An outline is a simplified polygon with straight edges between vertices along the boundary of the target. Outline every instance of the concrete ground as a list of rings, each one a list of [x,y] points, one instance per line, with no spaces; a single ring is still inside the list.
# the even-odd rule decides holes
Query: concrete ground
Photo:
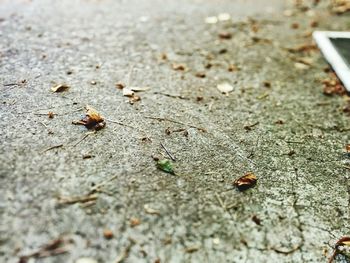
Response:
[[[317,29],[348,30],[350,14],[336,15],[330,12],[329,1],[322,1],[316,6],[305,0],[308,9],[283,0],[176,0],[31,0],[0,0],[0,156],[0,262],[163,262],[328,262],[337,239],[350,234],[350,199],[349,160],[343,148],[349,141],[350,117],[340,109],[347,103],[347,96],[324,96],[321,80],[328,78],[327,65],[318,51],[313,48],[299,52],[291,50],[311,42],[310,31]],[[106,127],[94,134],[88,133],[85,127],[72,125],[72,121],[80,119],[87,104],[98,110],[106,119]],[[149,90],[138,93],[142,99],[131,105],[115,85],[119,81],[128,86],[150,86]],[[164,145],[176,159],[174,163],[176,176],[158,170],[152,156],[169,158],[159,143]],[[259,178],[256,186],[244,192],[237,191],[231,182],[248,172],[252,172]],[[206,17],[220,14],[229,13],[232,19],[211,24],[205,22]],[[228,95],[221,94],[216,87],[223,82],[229,82],[234,88]],[[50,87],[64,82],[71,87],[62,93],[51,93]],[[41,248],[56,238],[63,241],[46,249]],[[333,262],[346,262],[346,257],[338,255]],[[185,71],[173,69],[174,63],[185,66]],[[50,111],[56,114],[51,120],[47,115]],[[205,73],[204,79],[196,76],[198,72]]]

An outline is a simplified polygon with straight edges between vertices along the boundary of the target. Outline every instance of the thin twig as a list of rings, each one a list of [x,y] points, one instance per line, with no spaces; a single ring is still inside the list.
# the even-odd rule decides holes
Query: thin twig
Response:
[[[97,132],[95,131],[91,131],[93,132],[88,132],[78,141],[73,145],[71,146],[74,147],[76,146],[80,143],[90,135],[94,134]]]
[[[60,196],[59,199],[58,204],[61,205],[66,205],[78,203],[84,203],[97,200],[98,196],[97,194],[88,194],[88,195],[72,197]]]
[[[56,145],[48,148],[41,152],[44,153],[53,149],[59,148],[64,146],[63,145],[63,144],[58,144],[60,145]]]
[[[198,130],[203,132],[207,132],[206,129],[202,128],[189,124],[184,123],[177,121],[166,118],[158,117],[149,116],[145,116],[145,118],[150,119],[161,121],[166,121],[178,124],[184,125],[189,127],[194,128]]]
[[[130,243],[124,248],[122,252],[118,257],[115,262],[116,263],[120,263],[124,261],[129,255],[130,251],[132,247],[136,242],[133,239],[129,238]]]
[[[224,210],[226,210],[226,207],[224,203],[218,193],[215,193],[215,195],[219,203]]]
[[[113,120],[107,119],[105,118],[106,121],[109,122],[121,125],[122,126],[129,127],[130,128],[137,129],[137,128],[127,124],[125,124],[121,122]]]
[[[174,95],[161,92],[155,92],[152,94],[157,94],[173,98],[176,98],[186,100],[190,100],[190,98],[187,98],[181,95]]]
[[[176,161],[176,159],[168,150],[163,144],[164,143],[160,143],[161,146],[165,151],[170,158],[174,161]]]

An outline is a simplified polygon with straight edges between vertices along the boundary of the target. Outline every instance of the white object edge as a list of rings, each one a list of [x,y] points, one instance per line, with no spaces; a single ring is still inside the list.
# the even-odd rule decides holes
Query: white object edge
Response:
[[[331,44],[330,38],[346,38],[350,39],[350,32],[326,31],[316,31],[312,33],[315,40],[323,55],[328,62],[332,67],[335,72],[341,81],[348,92],[350,92],[350,69],[345,60],[341,56],[332,43]]]

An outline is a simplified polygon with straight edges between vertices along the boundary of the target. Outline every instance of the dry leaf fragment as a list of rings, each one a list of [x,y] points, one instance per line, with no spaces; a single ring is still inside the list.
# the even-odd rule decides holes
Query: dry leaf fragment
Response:
[[[204,72],[197,72],[195,75],[196,77],[201,78],[205,78],[206,77],[206,73]]]
[[[252,172],[248,173],[234,181],[234,185],[239,189],[237,190],[243,191],[248,189],[256,185],[257,179],[257,178]]]
[[[130,97],[132,97],[134,95],[134,91],[129,88],[123,88],[123,96]]]
[[[73,121],[73,124],[80,125],[84,125],[86,128],[95,130],[99,130],[105,127],[106,123],[104,120],[104,118],[93,108],[87,105],[85,108],[86,110],[85,117],[82,119],[78,121]]]
[[[222,83],[217,85],[217,89],[222,93],[227,95],[228,93],[233,91],[233,86],[228,83],[224,82],[226,83]]]
[[[300,70],[304,70],[309,69],[309,66],[303,63],[297,62],[294,64],[294,65],[296,69]]]
[[[66,84],[59,84],[54,86],[51,88],[52,93],[53,92],[61,92],[65,91],[71,87]]]
[[[144,209],[147,214],[156,215],[160,215],[160,212],[159,211],[154,209],[150,207],[148,207],[150,206],[146,204],[145,206],[144,204]]]
[[[179,71],[185,71],[186,70],[186,66],[183,64],[181,64],[173,63],[172,66],[173,69]]]
[[[115,85],[115,87],[119,89],[123,89],[125,86],[125,84],[121,82],[117,82]]]
[[[135,92],[139,92],[146,91],[150,89],[150,87],[130,87],[129,89]]]

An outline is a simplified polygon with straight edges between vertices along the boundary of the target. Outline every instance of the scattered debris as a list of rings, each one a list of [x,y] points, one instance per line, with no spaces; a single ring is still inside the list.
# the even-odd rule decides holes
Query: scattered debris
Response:
[[[179,71],[185,71],[187,67],[185,66],[187,65],[183,64],[173,63],[172,66],[173,69]]]
[[[253,127],[254,127],[259,124],[259,122],[255,122],[255,123],[249,125],[245,125],[244,128],[246,131],[251,131]]]
[[[158,216],[160,215],[160,211],[154,209],[150,207],[148,206],[150,205],[145,204],[147,205],[144,205],[145,214],[146,213],[152,215],[158,215]]]
[[[296,62],[294,65],[296,69],[301,70],[305,70],[309,69],[309,66],[304,64],[305,63]]]
[[[78,121],[73,121],[72,123],[76,125],[84,125],[86,128],[96,130],[96,131],[101,129],[105,127],[106,123],[103,117],[93,108],[87,105],[85,108],[86,110],[85,117],[82,119]]]
[[[139,92],[146,91],[152,89],[149,87],[130,87],[129,89],[135,92]]]
[[[192,125],[177,121],[166,118],[156,117],[149,116],[145,116],[145,118],[150,119],[161,121],[166,121],[182,125],[197,129],[199,131],[203,132],[207,132],[206,129]]]
[[[54,114],[55,115],[52,111],[49,111],[48,114],[48,118],[50,118],[50,119],[54,118]]]
[[[85,154],[81,157],[84,159],[89,159],[95,157],[94,155],[90,154]]]
[[[307,43],[306,44],[302,44],[292,48],[288,48],[286,49],[290,52],[309,52],[318,50],[318,48],[316,44],[312,43],[311,44]]]
[[[59,148],[63,147],[63,144],[58,144],[60,145],[56,145],[48,148],[42,151],[42,153],[44,153],[53,149]]]
[[[234,183],[233,184],[239,189],[237,190],[243,191],[248,189],[256,185],[257,179],[257,178],[252,172],[248,173],[234,181]]]
[[[204,72],[197,72],[195,75],[196,77],[201,78],[205,78],[206,77],[206,73]]]
[[[291,28],[294,29],[298,29],[299,27],[299,23],[295,22],[291,24]]]
[[[201,246],[199,245],[191,245],[193,246],[186,247],[185,250],[186,253],[193,253],[199,250]]]
[[[98,83],[94,80],[93,80],[89,83],[92,85],[96,85]]]
[[[157,168],[167,173],[169,173],[173,175],[175,175],[172,162],[170,160],[166,159],[162,159],[157,162]]]
[[[69,89],[71,87],[66,84],[59,84],[57,85],[56,85],[52,87],[51,86],[51,91],[57,93],[65,91]]]
[[[104,229],[103,234],[104,238],[108,239],[112,239],[114,236],[113,232],[111,231],[113,230],[108,229]]]
[[[228,93],[233,91],[233,86],[226,82],[224,83],[222,83],[217,85],[217,89],[222,93],[226,95],[228,95]]]
[[[228,67],[228,71],[231,72],[239,71],[240,69],[240,68],[233,64],[230,64]]]
[[[232,38],[232,34],[231,33],[226,31],[223,31],[218,34],[218,35],[220,39],[222,39],[227,40]]]
[[[330,77],[321,81],[324,86],[323,90],[323,94],[328,96],[337,95],[345,95],[346,93],[346,91],[340,81],[335,74],[334,72],[330,73]]]
[[[84,203],[92,201],[96,201],[98,197],[98,195],[96,194],[87,194],[89,195],[77,196],[59,196],[58,199],[58,205],[69,205],[77,203]]]
[[[124,87],[123,90],[123,96],[129,97],[133,97],[134,95],[134,91],[132,89]]]
[[[337,14],[342,14],[347,12],[350,11],[350,1],[348,0],[333,0],[332,7],[332,12],[336,13]]]
[[[130,251],[133,245],[137,243],[136,242],[134,239],[130,238],[129,239],[129,244],[123,249],[121,253],[114,262],[115,263],[120,263],[124,262],[124,260],[128,258]]]
[[[66,253],[71,249],[70,244],[72,244],[72,239],[68,238],[61,237],[47,243],[35,252],[24,256],[20,256],[19,263],[27,263],[30,259],[31,258],[41,258],[53,256]]]
[[[116,88],[119,89],[124,89],[125,88],[125,84],[121,82],[117,82],[115,85]]]
[[[141,220],[138,218],[132,217],[130,220],[130,226],[133,227],[137,226],[141,224]]]
[[[176,161],[175,157],[173,156],[163,144],[164,143],[160,143],[161,147],[164,149],[167,154],[171,159],[171,160]]]
[[[259,218],[255,215],[253,215],[252,218],[252,220],[255,224],[260,226],[261,224],[261,219]]]

